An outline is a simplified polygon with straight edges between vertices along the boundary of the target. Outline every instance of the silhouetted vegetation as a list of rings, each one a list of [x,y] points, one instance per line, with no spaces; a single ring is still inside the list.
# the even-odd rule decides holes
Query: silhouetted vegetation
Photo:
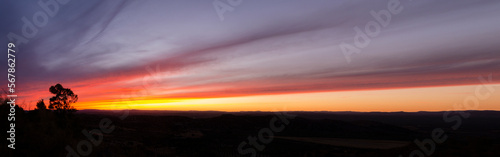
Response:
[[[37,109],[36,107],[36,110],[46,110],[47,109],[45,104],[43,100],[44,99],[42,99],[38,101],[36,105]]]
[[[81,132],[82,128],[78,117],[71,116],[69,115],[77,110],[70,104],[75,103],[78,98],[70,89],[61,87],[63,85],[58,84],[49,88],[49,92],[56,95],[51,98],[49,109],[48,111],[43,99],[39,100],[36,104],[36,109],[31,111],[26,111],[16,103],[15,108],[15,121],[9,121],[6,119],[2,118],[2,130],[8,130],[9,123],[15,123],[15,135],[16,141],[15,150],[6,147],[9,141],[5,140],[1,140],[2,147],[0,148],[1,156],[65,156],[66,154],[64,147],[69,144],[73,143],[82,137]],[[4,116],[10,113],[11,107],[7,102],[12,101],[5,95],[9,95],[4,92],[0,98],[0,115]]]
[[[68,88],[63,88],[62,84],[57,84],[54,86],[50,86],[49,90],[52,94],[56,94],[51,99],[50,97],[50,102],[49,109],[54,110],[57,112],[63,113],[70,112],[74,112],[77,110],[70,104],[77,102],[78,98],[78,95],[74,94],[72,90]]]

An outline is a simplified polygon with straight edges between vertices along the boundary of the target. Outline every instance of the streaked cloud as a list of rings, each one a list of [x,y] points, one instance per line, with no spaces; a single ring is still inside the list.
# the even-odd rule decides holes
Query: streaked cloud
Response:
[[[246,1],[220,21],[210,1],[150,1],[146,2],[130,1],[73,1],[61,7],[57,15],[51,18],[47,26],[40,29],[38,35],[20,48],[18,59],[19,90],[28,100],[48,97],[39,91],[46,91],[52,84],[59,83],[79,91],[81,101],[119,99],[123,93],[147,90],[152,98],[213,98],[293,93],[322,92],[440,86],[449,86],[478,84],[477,77],[492,73],[494,78],[499,77],[500,61],[499,28],[500,1],[469,1],[463,0],[451,2],[426,0],[416,1],[400,1],[405,10],[392,17],[390,24],[381,31],[361,53],[353,55],[351,63],[347,63],[339,47],[340,42],[352,42],[356,32],[352,28],[358,26],[362,27],[374,18],[369,14],[371,10],[378,11],[386,8],[387,1],[372,1],[368,2],[352,0],[334,1]],[[0,15],[4,19],[12,21],[11,25],[1,26],[3,35],[9,32],[18,33],[22,26],[21,17],[32,15],[34,11],[40,10],[35,2],[1,2],[7,4],[0,7],[10,13]],[[146,67],[152,67],[157,84],[144,90],[144,79],[152,74]],[[6,9],[7,5],[17,9]]]

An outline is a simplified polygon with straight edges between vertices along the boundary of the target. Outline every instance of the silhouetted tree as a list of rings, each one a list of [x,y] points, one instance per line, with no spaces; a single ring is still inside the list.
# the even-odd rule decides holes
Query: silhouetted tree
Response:
[[[72,90],[68,88],[63,88],[63,86],[59,84],[54,85],[56,86],[51,86],[49,89],[50,92],[55,95],[54,97],[50,98],[50,102],[49,109],[54,110],[65,113],[66,112],[73,112],[77,110],[70,104],[77,102],[76,101],[78,100],[78,96],[74,94]]]
[[[39,110],[46,110],[46,106],[43,100],[44,99],[42,99],[38,101],[36,105],[38,111]]]

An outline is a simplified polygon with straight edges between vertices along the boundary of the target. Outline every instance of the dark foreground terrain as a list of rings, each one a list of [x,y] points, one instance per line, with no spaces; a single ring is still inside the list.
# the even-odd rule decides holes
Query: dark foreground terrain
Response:
[[[18,115],[16,141],[15,153],[6,147],[9,141],[3,140],[2,154],[21,156],[40,156],[44,154],[55,156],[66,156],[68,153],[67,146],[75,152],[68,156],[212,156],[287,156],[343,156],[392,156],[396,157],[419,156],[488,156],[495,157],[500,155],[500,112],[492,111],[432,112],[407,113],[403,112],[382,113],[332,112],[294,112],[282,113],[260,112],[239,112],[235,113],[215,112],[138,111],[119,111],[115,112],[107,111],[84,110],[62,118],[49,112],[28,112]]]

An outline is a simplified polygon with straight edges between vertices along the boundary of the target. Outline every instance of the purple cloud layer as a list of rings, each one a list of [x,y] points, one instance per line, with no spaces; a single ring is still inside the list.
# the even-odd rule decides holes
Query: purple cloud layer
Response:
[[[339,45],[343,42],[352,44],[356,33],[354,27],[364,28],[369,21],[376,21],[369,12],[387,9],[387,1],[360,1],[354,0],[332,1],[245,1],[231,12],[225,12],[225,21],[220,21],[211,1],[102,1],[73,1],[60,6],[56,16],[50,17],[46,26],[38,29],[37,35],[19,47],[18,62],[19,88],[25,91],[40,90],[28,86],[34,84],[51,84],[57,82],[84,82],[95,79],[110,84],[108,88],[132,88],[141,86],[142,77],[149,74],[145,67],[160,67],[161,71],[155,74],[162,88],[155,92],[159,95],[208,95],[234,95],[342,90],[474,84],[479,83],[476,78],[491,73],[496,77],[500,76],[500,40],[499,1],[472,1],[462,0],[450,2],[429,0],[401,1],[402,12],[392,16],[389,24],[381,30],[361,52],[350,56],[352,61],[348,63]],[[31,18],[35,12],[42,10],[36,2],[21,2],[3,1],[0,9],[5,11],[0,16],[3,21],[10,21],[10,25],[2,25],[2,34],[15,33],[20,35],[23,24],[22,17]],[[8,38],[2,38],[3,44],[8,42]],[[6,64],[2,64],[2,69],[7,69]]]

